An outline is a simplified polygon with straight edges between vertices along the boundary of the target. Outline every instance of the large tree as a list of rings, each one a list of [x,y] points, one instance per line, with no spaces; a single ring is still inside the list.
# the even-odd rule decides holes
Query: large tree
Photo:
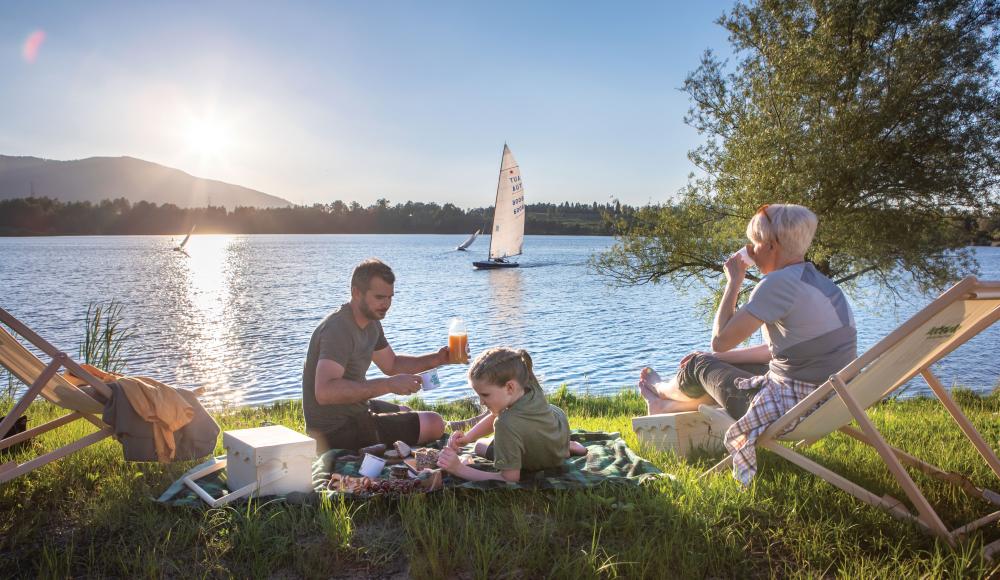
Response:
[[[939,288],[977,267],[969,252],[962,249],[967,240],[961,217],[979,214],[996,201],[1000,155],[1000,96],[994,67],[998,56],[997,1],[847,0],[764,0],[747,4],[740,3],[717,22],[728,31],[735,62],[720,61],[709,49],[683,86],[693,102],[685,121],[705,136],[705,143],[688,154],[700,171],[673,202],[647,208],[617,223],[620,235],[612,249],[594,259],[597,270],[622,284],[668,281],[683,286],[694,279],[717,285],[723,260],[743,243],[748,219],[764,203],[798,203],[813,209],[821,222],[808,258],[838,283],[855,284],[865,279],[876,279],[883,288],[896,289],[911,278],[922,289]]]

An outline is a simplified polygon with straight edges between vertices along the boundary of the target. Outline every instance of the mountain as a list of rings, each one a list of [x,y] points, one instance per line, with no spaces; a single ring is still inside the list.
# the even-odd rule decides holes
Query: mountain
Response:
[[[199,178],[177,169],[130,157],[93,157],[79,160],[63,161],[0,155],[0,199],[30,197],[48,197],[66,201],[96,201],[123,197],[132,202],[143,200],[158,204],[171,203],[183,208],[191,207],[222,206],[231,209],[237,206],[254,207],[287,207],[292,205],[290,201],[255,190],[215,180]]]

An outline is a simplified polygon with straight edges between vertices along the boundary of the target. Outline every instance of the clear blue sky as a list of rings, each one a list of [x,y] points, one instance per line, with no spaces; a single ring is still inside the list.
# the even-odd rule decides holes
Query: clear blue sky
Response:
[[[728,55],[726,33],[714,22],[732,2],[422,2],[372,1],[314,3],[258,2],[5,2],[0,8],[0,153],[59,159],[128,155],[176,167],[195,175],[232,182],[306,204],[340,199],[368,204],[376,199],[452,202],[467,208],[492,204],[502,145],[507,142],[520,163],[529,202],[607,201],[611,195],[630,205],[664,201],[682,187],[693,168],[685,154],[702,140],[682,119],[690,104],[679,88],[706,48]]]

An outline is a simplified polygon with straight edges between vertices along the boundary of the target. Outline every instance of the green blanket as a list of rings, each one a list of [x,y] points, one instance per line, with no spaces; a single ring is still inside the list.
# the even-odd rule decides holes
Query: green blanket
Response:
[[[522,481],[515,483],[497,481],[471,482],[449,476],[444,479],[444,487],[481,490],[498,489],[580,489],[605,484],[640,484],[651,479],[669,477],[648,461],[638,456],[627,446],[618,433],[589,432],[574,430],[570,438],[586,446],[588,453],[586,457],[570,457],[560,469],[522,473]],[[332,473],[357,477],[360,461],[352,451],[333,449],[320,456],[313,465],[313,483],[317,492],[332,494],[326,486]],[[181,484],[180,480],[162,494],[158,501],[171,505],[201,506],[205,505],[194,493]],[[212,497],[220,497],[226,493],[225,474],[218,472],[197,481]],[[481,469],[492,470],[492,462],[477,457],[471,465]],[[296,502],[306,500],[306,494],[293,494],[282,499]],[[441,448],[447,441],[446,437],[428,447]],[[388,467],[383,471],[383,477],[388,477]],[[471,453],[471,445],[462,451]]]

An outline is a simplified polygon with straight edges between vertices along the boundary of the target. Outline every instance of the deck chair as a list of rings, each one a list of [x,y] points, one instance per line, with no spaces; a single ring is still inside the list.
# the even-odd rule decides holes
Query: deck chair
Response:
[[[969,495],[1000,507],[1000,494],[976,486],[963,475],[944,471],[888,444],[864,411],[919,374],[924,380],[995,474],[1000,478],[1000,460],[931,371],[929,367],[1000,319],[1000,282],[979,281],[974,277],[966,277],[824,383],[765,430],[757,441],[757,447],[766,449],[867,503],[884,509],[897,518],[913,522],[926,531],[942,538],[952,546],[971,531],[1000,520],[1000,510],[952,530],[948,529],[904,468],[908,466],[937,479],[953,484]],[[888,496],[878,496],[797,452],[794,448],[809,445],[837,430],[875,449],[916,510],[914,514],[900,501]],[[725,421],[730,425],[735,421],[721,409],[703,406],[700,411],[715,422]],[[703,475],[725,471],[733,463],[731,454]],[[985,546],[984,551],[989,558],[1000,549],[999,541]],[[805,418],[788,433],[776,436],[806,414]],[[810,415],[809,410],[832,393],[831,397]],[[856,420],[860,430],[849,424]]]
[[[113,434],[112,428],[100,419],[106,401],[111,397],[111,389],[62,352],[57,349],[7,312],[0,308],[0,321],[52,359],[47,365],[32,353],[4,328],[0,326],[0,365],[29,387],[0,424],[0,434],[5,434],[24,413],[39,394],[52,403],[70,411],[66,415],[13,436],[0,439],[0,452],[18,443],[78,420],[91,422],[98,430],[75,441],[21,464],[10,462],[0,465],[0,484],[5,482],[102,440]],[[78,387],[68,381],[57,371],[64,368],[87,383],[82,387]]]

